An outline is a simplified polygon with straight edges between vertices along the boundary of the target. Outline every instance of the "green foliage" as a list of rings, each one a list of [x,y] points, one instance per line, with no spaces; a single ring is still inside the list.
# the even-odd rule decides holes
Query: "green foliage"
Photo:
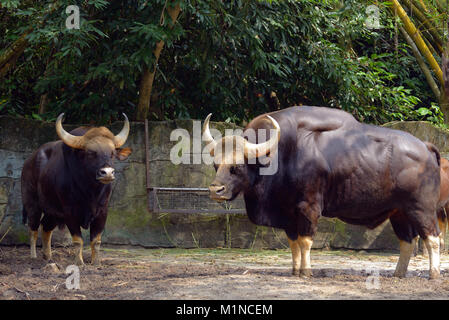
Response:
[[[152,66],[154,62],[153,50],[157,41],[164,40],[165,46],[158,63],[151,104],[151,118],[202,118],[210,112],[214,112],[214,120],[225,120],[240,123],[261,113],[278,109],[277,100],[272,97],[274,92],[282,108],[301,104],[327,106],[344,109],[364,122],[381,123],[393,120],[411,120],[424,119],[437,123],[442,121],[441,114],[421,73],[406,45],[394,46],[395,31],[393,22],[385,9],[381,8],[382,29],[372,30],[365,28],[366,8],[372,1],[324,1],[294,0],[272,1],[233,0],[229,1],[181,0],[182,11],[174,28],[166,28],[170,20],[167,14],[161,22],[161,13],[166,0],[111,2],[102,0],[25,2],[0,0],[3,5],[0,11],[0,48],[6,48],[30,26],[36,27],[28,37],[30,45],[17,62],[17,66],[0,85],[0,113],[53,120],[60,112],[67,112],[69,121],[86,122],[107,122],[118,118],[122,111],[133,117],[137,105],[140,80],[144,66]],[[81,14],[81,27],[78,31],[65,29],[65,6],[78,4]],[[46,93],[49,103],[44,114],[38,115],[40,97]],[[48,14],[50,4],[59,8]],[[45,23],[37,24],[45,16]]]
[[[37,113],[41,94],[47,94],[50,100],[45,114],[41,115],[42,119],[53,120],[60,112],[66,112],[70,121],[83,122],[107,122],[120,117],[121,112],[126,112],[132,117],[137,99],[139,81],[144,64],[151,66],[154,60],[153,50],[156,40],[163,39],[169,42],[178,37],[182,29],[179,27],[169,30],[160,25],[159,20],[165,0],[155,1],[130,1],[126,3],[98,0],[92,1],[56,1],[57,10],[47,16],[43,25],[36,29],[27,37],[30,44],[14,70],[4,82],[0,84],[0,97],[6,98],[5,107],[0,112],[31,117]],[[30,23],[30,16],[22,20],[25,11],[30,13],[32,19],[38,19],[48,11],[47,5],[31,10],[25,5],[14,10],[8,10],[7,15],[17,19],[10,29],[6,30],[6,35],[12,40],[16,40]],[[65,7],[74,4],[78,5],[81,13],[80,29],[66,29],[65,24]]]

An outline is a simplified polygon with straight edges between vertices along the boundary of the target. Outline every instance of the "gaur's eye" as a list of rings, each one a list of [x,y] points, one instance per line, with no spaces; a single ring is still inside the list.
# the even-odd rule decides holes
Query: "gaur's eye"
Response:
[[[238,169],[234,166],[231,166],[230,168],[230,172],[231,174],[235,174],[237,170]]]

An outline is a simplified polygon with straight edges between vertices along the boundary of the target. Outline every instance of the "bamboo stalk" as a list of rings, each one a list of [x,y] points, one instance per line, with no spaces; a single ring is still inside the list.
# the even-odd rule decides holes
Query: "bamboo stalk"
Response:
[[[442,49],[443,43],[442,38],[443,36],[438,31],[431,21],[423,14],[419,8],[415,6],[411,0],[406,1],[408,2],[409,7],[411,7],[413,15],[422,23],[422,25],[426,27],[426,31],[428,31],[432,36],[439,49],[441,48],[440,54],[442,53]]]
[[[437,44],[432,44],[431,40],[433,40],[433,39],[428,33],[424,32],[420,34],[422,35],[424,41],[434,56],[440,56],[442,53],[442,46],[438,47]],[[434,48],[437,46],[438,50]]]
[[[416,59],[420,68],[425,76],[428,83],[436,99],[439,100],[440,98],[440,91],[437,84],[434,79],[431,73],[418,49],[413,41],[404,29],[405,28],[401,27],[400,28],[401,33],[411,48],[412,52]]]
[[[438,80],[442,86],[444,85],[443,76],[441,69],[436,60],[430,51],[428,47],[424,41],[419,31],[415,26],[406,13],[400,3],[396,0],[392,0],[393,8],[397,13],[404,25],[404,29],[405,29],[407,33],[412,39],[421,53],[429,64],[436,75]]]

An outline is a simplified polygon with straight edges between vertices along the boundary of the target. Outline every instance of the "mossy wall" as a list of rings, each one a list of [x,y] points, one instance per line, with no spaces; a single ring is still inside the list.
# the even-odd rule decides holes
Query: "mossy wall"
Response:
[[[288,247],[288,242],[283,231],[254,225],[243,214],[184,214],[152,213],[147,210],[147,199],[145,173],[145,132],[143,123],[132,123],[130,135],[125,146],[132,147],[133,153],[127,160],[116,164],[117,179],[114,183],[107,224],[103,236],[103,243],[137,245],[148,247],[181,247],[185,248],[202,247],[275,248]],[[26,158],[43,143],[57,139],[53,123],[5,117],[0,117],[0,240],[3,236],[1,244],[12,245],[28,244],[29,239],[28,230],[22,223],[20,185],[21,168]],[[167,187],[207,187],[214,177],[213,167],[203,164],[186,164],[174,165],[170,160],[170,150],[178,141],[170,141],[170,133],[177,128],[184,128],[192,135],[193,122],[189,120],[180,121],[149,122],[150,157],[150,176],[152,186]],[[314,244],[314,248],[335,248],[393,250],[398,249],[398,242],[388,221],[374,230],[346,224],[336,219],[323,218],[320,222]],[[436,128],[425,122],[396,122],[385,125],[410,132],[421,138],[430,141],[438,146],[443,155],[449,151],[447,131]],[[64,245],[71,241],[67,230],[55,230],[54,243]],[[226,128],[236,129],[234,125],[214,122],[213,126],[223,132]],[[119,132],[123,123],[119,122],[110,126],[112,132]],[[88,241],[88,232],[84,232],[85,240]],[[76,126],[66,125],[68,131]]]

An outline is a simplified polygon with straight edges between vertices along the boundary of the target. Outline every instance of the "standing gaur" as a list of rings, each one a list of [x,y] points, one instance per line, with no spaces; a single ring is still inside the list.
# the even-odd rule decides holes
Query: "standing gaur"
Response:
[[[124,113],[125,121],[123,128],[119,134],[114,136],[106,127],[80,127],[68,133],[62,127],[63,113],[56,120],[56,132],[61,140],[47,143],[38,148],[24,164],[21,177],[21,187],[23,206],[23,222],[28,224],[31,231],[30,244],[32,258],[36,258],[36,245],[39,225],[42,224],[42,242],[44,259],[51,259],[51,238],[52,232],[56,226],[67,226],[72,236],[72,241],[76,248],[76,264],[83,264],[82,250],[83,246],[81,227],[85,229],[90,228],[90,242],[92,253],[92,264],[100,263],[99,252],[101,237],[107,219],[108,205],[112,189],[111,182],[115,180],[114,169],[114,159],[125,160],[132,152],[130,148],[120,148],[125,144],[130,130],[128,119]]]
[[[301,106],[289,108],[256,117],[246,127],[242,136],[227,136],[215,141],[209,130],[210,115],[206,118],[203,128],[203,138],[210,146],[211,154],[214,158],[216,176],[209,188],[211,198],[218,201],[233,200],[239,193],[243,193],[248,217],[253,223],[285,230],[292,252],[294,275],[311,276],[310,252],[320,216],[338,218],[347,223],[365,226],[372,229],[389,219],[400,242],[400,256],[394,275],[400,277],[405,276],[417,236],[421,236],[429,252],[430,267],[429,278],[436,278],[440,275],[439,230],[436,212],[440,189],[440,154],[434,145],[424,142],[405,132],[361,123],[348,113],[341,110],[322,107]],[[278,162],[275,174],[259,174],[267,159]],[[276,128],[263,139],[252,133],[272,129]],[[223,145],[234,145],[234,148],[224,148]]]
[[[449,162],[446,158],[441,158],[440,179],[441,179],[440,184],[440,195],[438,204],[437,208],[437,212],[439,227],[441,232],[440,237],[440,248],[442,253],[445,248],[445,239],[447,223],[447,215],[449,212]]]

